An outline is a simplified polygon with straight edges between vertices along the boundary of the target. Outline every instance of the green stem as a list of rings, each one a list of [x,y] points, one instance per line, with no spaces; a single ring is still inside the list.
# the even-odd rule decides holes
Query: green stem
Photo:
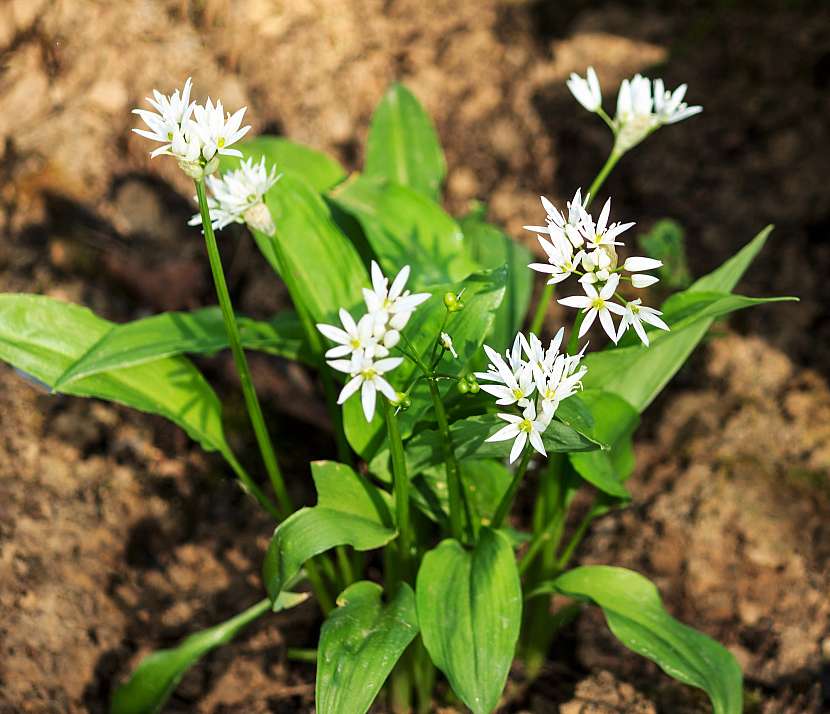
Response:
[[[318,654],[317,649],[309,648],[287,648],[285,652],[285,656],[287,660],[297,661],[311,663],[316,663]]]
[[[529,443],[525,448],[519,465],[507,490],[499,503],[492,520],[491,527],[495,529],[500,528],[512,504],[520,484],[524,477],[533,451]]]
[[[318,361],[318,369],[323,386],[327,409],[334,430],[338,459],[341,463],[352,464],[351,451],[345,436],[341,407],[337,404],[338,392],[330,369],[325,362],[323,346],[318,332],[307,312],[299,303],[295,301],[295,308],[299,317],[313,358]]]
[[[549,308],[555,292],[555,285],[546,283],[541,294],[530,328],[531,333],[538,334],[543,325],[545,317]]]
[[[542,548],[551,543],[554,550],[558,544],[564,528],[566,512],[566,508],[560,508],[548,524],[545,529],[536,534],[524,555],[521,559],[518,567],[520,575],[524,574],[537,556]]]
[[[588,196],[586,201],[585,208],[587,209],[609,174],[621,157],[623,155],[613,150],[592,183],[588,190]]]
[[[584,311],[580,311],[576,316],[569,338],[566,349],[568,355],[573,355],[577,353],[579,344],[579,332],[586,314]]]
[[[459,465],[456,459],[447,417],[436,382],[433,378],[429,377],[428,382],[437,421],[443,440],[448,491],[451,533],[453,537],[461,543],[463,536],[463,527],[462,508],[468,511],[466,516],[470,516],[469,511],[463,491]],[[471,528],[476,529],[472,518],[470,518]]]
[[[404,581],[409,579],[409,562],[411,555],[411,536],[409,498],[409,480],[398,420],[395,408],[383,399],[393,475],[393,487],[398,535],[399,559],[400,557],[399,571]]]
[[[583,539],[589,527],[597,515],[592,507],[578,525],[574,533],[556,562],[556,570],[561,571],[568,565],[576,549]]]
[[[235,317],[222,266],[221,259],[212,225],[206,197],[204,179],[195,182],[206,246],[217,295],[234,361],[240,380],[246,405],[261,454],[278,502],[280,514],[284,517],[291,512],[292,506],[265,423],[261,408],[254,387],[248,363],[241,345],[239,330]]]

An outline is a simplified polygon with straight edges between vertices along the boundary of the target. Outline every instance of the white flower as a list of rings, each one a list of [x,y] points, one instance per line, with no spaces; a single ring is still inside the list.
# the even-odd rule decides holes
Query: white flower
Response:
[[[615,239],[624,232],[634,226],[635,222],[623,223],[619,222],[608,224],[608,220],[610,213],[611,199],[609,198],[604,205],[595,224],[590,214],[584,211],[580,225],[580,230],[586,241],[589,248],[594,249],[601,247],[609,247],[623,244]]]
[[[559,351],[564,335],[564,328],[560,328],[552,340],[551,340],[547,349],[543,346],[541,340],[534,334],[530,332],[529,339],[525,339],[523,335],[520,335],[523,348],[527,357],[528,363],[532,370],[535,378],[541,379],[541,375],[545,374],[550,371],[556,360],[559,355]]]
[[[152,152],[151,157],[167,153],[171,148],[176,133],[180,131],[182,124],[186,122],[193,110],[194,104],[190,102],[190,95],[192,87],[192,80],[188,77],[181,92],[177,89],[169,96],[163,95],[157,90],[153,90],[153,98],[147,97],[147,102],[155,109],[157,113],[141,109],[133,109],[133,113],[137,114],[151,130],[133,128],[133,132],[148,139],[164,144]]]
[[[377,343],[373,335],[373,322],[370,315],[365,315],[356,323],[349,312],[341,307],[339,314],[343,329],[327,324],[316,324],[317,328],[325,337],[339,344],[325,352],[326,359],[334,359],[344,357],[359,350],[371,356],[376,356]]]
[[[619,282],[619,274],[613,273],[598,293],[592,284],[582,283],[586,295],[568,297],[558,300],[559,303],[569,307],[581,308],[585,314],[578,336],[581,338],[589,329],[598,315],[603,329],[612,341],[617,342],[617,333],[612,319],[611,312],[620,315],[624,314],[625,310],[621,305],[611,301]]]
[[[376,262],[372,260],[371,267],[372,289],[364,288],[363,293],[367,309],[374,319],[376,334],[383,334],[388,326],[400,331],[406,324],[414,309],[431,297],[431,293],[420,293],[412,294],[404,289],[410,273],[410,269],[408,265],[402,268],[389,287],[387,279]]]
[[[487,439],[488,442],[497,442],[515,439],[509,457],[510,464],[514,462],[522,453],[528,440],[533,448],[542,455],[547,456],[541,436],[549,425],[549,420],[537,419],[535,403],[530,402],[525,408],[521,417],[513,414],[499,413],[498,417],[508,422],[508,425],[502,428]]]
[[[242,156],[238,150],[228,148],[249,132],[250,126],[241,127],[245,107],[233,114],[225,116],[221,103],[213,104],[209,98],[205,106],[190,101],[191,81],[189,77],[181,93],[177,89],[170,97],[153,90],[154,99],[146,99],[156,109],[157,113],[139,109],[132,110],[143,119],[149,130],[133,129],[137,134],[163,144],[151,153],[152,158],[161,155],[170,155],[176,158],[183,171],[195,180],[199,180],[214,173],[218,167],[218,154]]]
[[[232,115],[225,113],[221,101],[217,101],[215,106],[209,97],[205,105],[196,105],[193,110],[193,120],[190,127],[202,144],[202,154],[205,160],[211,160],[215,154],[240,157],[242,153],[229,147],[238,141],[250,130],[250,126],[240,126],[247,107],[240,109]]]
[[[206,177],[206,184],[210,195],[208,199],[212,227],[217,231],[232,223],[248,223],[252,228],[270,235],[274,235],[275,227],[270,212],[263,200],[266,193],[281,177],[273,166],[267,170],[264,157],[257,163],[253,163],[253,158],[249,158],[236,169],[226,172],[221,177],[211,176]],[[201,215],[197,214],[189,221],[189,225],[201,225]]]
[[[687,84],[682,84],[673,92],[665,90],[662,79],[655,79],[654,84],[654,112],[662,124],[669,124],[677,122],[702,112],[702,105],[689,106],[683,101],[687,88]]]
[[[535,390],[535,384],[533,379],[532,370],[528,365],[519,359],[511,360],[512,364],[508,366],[503,357],[487,345],[483,345],[485,352],[490,360],[490,364],[487,372],[474,373],[478,379],[495,382],[495,384],[482,384],[480,389],[498,398],[496,404],[504,406],[516,403],[522,404]]]
[[[567,202],[568,215],[567,219],[553,204],[550,200],[543,196],[539,196],[546,213],[546,226],[522,226],[527,230],[535,232],[548,234],[553,237],[561,233],[572,242],[574,248],[580,248],[584,241],[578,229],[586,213],[585,206],[589,198],[588,194],[583,201],[581,194],[581,189],[577,189],[571,201]]]
[[[451,353],[454,359],[458,359],[458,355],[453,345],[452,337],[446,332],[440,332],[440,342],[443,348]]]
[[[617,112],[613,124],[616,133],[615,152],[623,153],[636,145],[661,125],[674,123],[703,111],[701,106],[688,106],[682,102],[687,86],[683,85],[673,92],[666,91],[662,79],[656,79],[653,84],[648,78],[638,74],[631,79],[625,79],[621,84],[617,101]]]
[[[553,285],[566,280],[577,268],[584,255],[584,250],[574,254],[573,244],[563,234],[551,235],[551,240],[547,240],[538,234],[537,239],[548,257],[549,263],[531,263],[528,267],[538,272],[545,273],[551,276],[547,283]]]
[[[399,366],[404,358],[392,357],[375,361],[370,357],[359,350],[354,352],[351,360],[335,360],[327,362],[332,368],[350,375],[350,379],[343,388],[338,398],[338,404],[342,404],[360,388],[362,406],[366,420],[371,421],[374,415],[378,390],[391,401],[397,400],[397,394],[395,390],[383,375]]]
[[[620,324],[617,339],[620,339],[624,333],[629,327],[633,327],[637,335],[645,346],[649,346],[649,339],[642,324],[644,322],[666,331],[670,330],[669,326],[659,317],[662,313],[656,309],[641,305],[641,300],[637,299],[627,303],[625,309],[622,320]]]
[[[587,78],[583,78],[575,73],[572,73],[566,84],[573,95],[584,108],[591,112],[596,112],[601,105],[601,91],[597,75],[592,66],[587,69]]]
[[[537,382],[537,386],[542,413],[547,420],[551,419],[562,400],[572,396],[581,386],[581,380],[587,372],[587,367],[579,367],[579,362],[582,357],[582,353],[573,356],[559,355],[549,371],[541,375]]]

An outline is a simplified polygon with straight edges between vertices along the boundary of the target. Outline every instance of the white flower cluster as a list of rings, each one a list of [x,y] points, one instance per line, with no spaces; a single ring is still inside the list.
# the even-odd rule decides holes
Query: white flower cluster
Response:
[[[658,282],[658,278],[645,272],[661,267],[662,261],[645,257],[629,257],[619,266],[616,246],[624,245],[616,239],[635,223],[609,223],[610,199],[605,203],[596,222],[585,207],[588,197],[583,203],[579,189],[568,204],[568,217],[563,216],[547,198],[540,197],[547,214],[546,226],[524,226],[535,233],[548,258],[548,263],[533,263],[528,266],[533,270],[551,275],[548,284],[556,284],[576,274],[586,295],[562,298],[558,302],[566,306],[583,309],[585,314],[578,336],[583,337],[597,318],[610,339],[616,343],[629,327],[633,328],[644,344],[649,345],[649,339],[641,322],[645,322],[664,330],[670,329],[660,317],[660,311],[642,305],[640,298],[628,302],[618,295],[617,289],[621,279],[630,282],[634,288],[644,288]],[[617,329],[614,324],[612,313],[623,317]],[[632,275],[622,275],[625,270]]]
[[[675,123],[701,112],[702,106],[688,106],[683,100],[688,87],[685,83],[672,92],[666,90],[662,79],[651,80],[639,74],[630,79],[623,79],[618,93],[616,116],[612,121],[601,107],[602,98],[600,85],[594,67],[589,67],[585,78],[572,73],[566,85],[580,104],[587,110],[600,115],[610,126],[616,135],[615,152],[621,154],[633,147],[662,125]]]
[[[251,227],[273,236],[275,228],[270,212],[263,200],[266,193],[280,178],[274,166],[267,170],[264,156],[258,163],[254,163],[253,158],[249,158],[236,169],[226,172],[220,177],[208,176],[205,181],[210,195],[207,200],[213,229],[219,230],[233,223],[247,223]],[[188,225],[202,225],[201,215],[196,213]]]
[[[403,360],[399,357],[389,357],[389,351],[400,341],[400,333],[417,307],[431,297],[430,293],[412,293],[404,289],[410,273],[410,266],[404,266],[390,285],[377,263],[372,261],[371,268],[372,288],[363,288],[364,301],[368,312],[357,321],[344,308],[339,311],[342,327],[324,324],[317,324],[318,331],[337,344],[325,353],[329,365],[334,369],[349,375],[350,379],[343,388],[337,401],[340,405],[360,389],[363,409],[367,421],[371,421],[375,413],[376,397],[378,391],[395,403],[397,399],[396,392],[383,375],[399,366]]]
[[[151,152],[151,157],[162,155],[173,156],[187,175],[197,180],[214,173],[218,167],[218,155],[241,156],[240,151],[229,148],[249,131],[250,126],[241,126],[246,107],[242,108],[232,115],[226,114],[220,101],[213,103],[209,97],[204,105],[190,100],[192,81],[188,78],[181,92],[177,89],[169,97],[153,89],[153,98],[146,98],[156,112],[140,109],[133,110],[145,123],[150,130],[132,129],[140,135],[163,145]]]
[[[498,417],[509,423],[486,440],[492,442],[514,439],[509,459],[512,464],[521,454],[527,442],[539,453],[546,457],[542,436],[548,427],[560,403],[581,388],[581,380],[587,371],[586,367],[580,365],[584,350],[574,356],[560,353],[564,329],[561,328],[545,349],[537,336],[531,333],[528,340],[522,333],[517,334],[511,349],[503,356],[485,344],[484,349],[490,361],[487,371],[474,374],[477,378],[487,383],[480,384],[482,390],[496,397],[496,404],[500,406],[516,405],[522,412],[521,416],[507,413],[498,413]]]

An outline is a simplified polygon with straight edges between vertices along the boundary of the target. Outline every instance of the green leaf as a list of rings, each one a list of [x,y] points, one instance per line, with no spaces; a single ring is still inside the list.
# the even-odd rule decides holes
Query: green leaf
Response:
[[[589,370],[583,381],[586,388],[599,388],[619,395],[640,412],[648,406],[682,365],[705,334],[714,319],[735,310],[758,304],[792,298],[775,298],[765,299],[726,295],[736,284],[765,242],[771,228],[767,228],[737,254],[712,273],[695,282],[687,291],[671,298],[667,305],[670,319],[673,302],[688,307],[688,302],[695,302],[697,298],[689,297],[690,293],[706,293],[706,297],[698,302],[696,309],[671,326],[672,332],[652,333],[651,346],[628,346],[587,354],[583,361]],[[720,298],[712,298],[715,293],[721,293]]]
[[[107,371],[125,368],[184,353],[209,354],[229,347],[220,307],[214,306],[191,312],[168,312],[114,326],[60,376],[55,385],[56,390],[78,379]],[[286,311],[267,322],[237,316],[243,347],[287,358],[306,362],[310,360],[304,345],[301,325],[295,313]]]
[[[225,622],[191,635],[175,648],[157,651],[142,660],[127,682],[118,687],[113,696],[110,710],[111,714],[155,714],[160,711],[188,669],[206,654],[217,647],[228,643],[246,626],[271,609],[271,601],[266,599]],[[281,595],[276,610],[288,609],[305,601],[309,597],[308,593],[285,592]]]
[[[365,714],[368,710],[394,666],[419,631],[414,594],[409,586],[403,582],[389,603],[384,605],[381,598],[384,589],[372,582],[361,581],[351,585],[339,595],[337,602],[338,608],[330,613],[321,629],[318,650],[315,705],[318,714]]]
[[[476,208],[459,221],[463,234],[472,258],[485,268],[493,268],[506,264],[508,268],[508,280],[505,298],[496,314],[493,326],[487,338],[487,343],[500,352],[508,347],[524,322],[532,291],[532,273],[527,267],[532,260],[531,252],[497,228],[485,221],[485,207],[480,203]]]
[[[520,629],[522,605],[521,586],[512,547],[504,534],[483,527],[478,543],[471,552],[454,540],[445,540],[424,556],[417,578],[416,595],[418,618],[424,643],[435,665],[445,673],[454,691],[475,714],[485,714],[495,709],[507,679]]]
[[[414,189],[382,179],[365,176],[354,176],[339,186],[329,195],[335,204],[359,222],[374,253],[386,273],[393,277],[405,264],[412,267],[411,288],[417,288],[460,280],[479,268],[468,254],[459,225],[436,203]]]
[[[357,550],[367,550],[382,547],[397,536],[388,502],[390,498],[346,465],[325,461],[318,461],[311,464],[318,500],[316,507],[300,509],[277,526],[268,548],[263,565],[263,579],[270,597],[275,600],[288,582],[296,575],[307,560],[337,545],[350,545]]]
[[[450,291],[457,293],[463,290],[464,310],[451,315],[444,329],[452,336],[458,359],[446,353],[436,369],[441,373],[459,375],[465,372],[474,356],[481,350],[482,341],[504,296],[507,273],[503,266],[499,269],[473,274],[460,283],[438,286],[427,289],[433,296],[416,310],[403,332],[415,351],[428,358],[439,333],[446,311],[443,301],[444,292]],[[385,435],[385,426],[378,410],[373,421],[367,425],[358,395],[345,402],[343,414],[345,430],[350,444],[363,458],[371,459],[379,448]],[[421,381],[412,392],[412,407],[400,415],[402,437],[406,438],[411,435],[414,425],[432,409],[427,385]],[[418,370],[407,358],[402,365],[387,375],[392,385],[398,390],[406,389]],[[454,382],[448,380],[440,382],[439,389],[444,396],[449,392]]]
[[[275,165],[278,171],[284,175],[283,179],[288,176],[298,177],[306,181],[315,191],[320,192],[328,190],[346,177],[346,172],[335,159],[321,152],[279,137],[262,135],[234,146],[243,153],[244,160],[251,157],[258,161],[261,157],[265,157],[267,167]],[[220,160],[220,168],[222,172],[237,168],[240,162],[239,158],[222,156]]]
[[[662,261],[663,265],[658,269],[657,274],[661,281],[671,289],[679,289],[688,287],[691,282],[691,274],[688,267],[685,248],[684,231],[681,225],[672,219],[663,219],[656,222],[649,232],[638,236],[638,244],[645,255]]]
[[[492,413],[458,420],[449,426],[456,456],[460,462],[466,459],[506,459],[509,455],[513,441],[487,442],[488,438],[506,424]],[[405,451],[408,473],[413,476],[432,466],[443,464],[443,439],[439,430],[426,430],[420,432],[406,444]],[[599,449],[601,444],[554,419],[541,437],[547,452],[575,452]],[[384,448],[370,461],[370,471],[383,480],[391,480],[388,464],[388,452]]]
[[[483,522],[489,522],[495,512],[502,497],[507,490],[512,480],[512,473],[503,462],[486,459],[469,459],[460,463],[462,482],[468,493],[468,497],[474,505],[473,511],[478,514]],[[414,503],[428,518],[449,527],[449,502],[445,466],[428,467],[412,479],[411,497]]]
[[[403,85],[395,83],[388,90],[377,107],[372,118],[368,136],[364,171],[366,175],[385,178],[419,192],[436,201],[440,199],[441,186],[446,174],[446,164],[436,132],[430,118],[412,93]]]
[[[631,436],[639,423],[639,416],[632,406],[615,394],[598,390],[585,390],[579,394],[583,403],[593,415],[594,427],[593,435],[596,439],[610,448],[599,451],[569,454],[570,463],[581,477],[608,495],[625,500],[630,499],[630,495],[623,484],[633,466],[633,451],[631,445]],[[565,401],[563,405],[573,400],[572,398]]]
[[[99,398],[120,403],[146,412],[164,416],[180,426],[207,450],[219,450],[234,467],[239,466],[226,441],[222,424],[220,402],[208,383],[190,361],[182,357],[167,357],[135,366],[98,373],[66,384],[58,391],[69,395]],[[114,324],[95,315],[86,308],[43,296],[19,294],[1,294],[0,299],[0,359],[53,388],[63,374],[113,329]]]
[[[611,631],[628,648],[655,662],[665,672],[677,680],[702,689],[709,695],[716,714],[738,714],[742,712],[742,676],[738,663],[730,652],[712,639],[672,618],[663,607],[656,587],[640,574],[623,568],[604,566],[583,566],[570,571],[558,577],[552,584],[554,591],[573,597],[588,599],[602,608]]]
[[[361,289],[369,284],[368,274],[353,245],[334,223],[328,207],[317,192],[303,179],[287,174],[267,195],[266,200],[276,227],[275,236],[268,236],[259,231],[252,231],[258,246],[274,270],[282,277],[297,308],[306,312],[314,322],[338,323],[337,312],[342,307],[350,310],[362,302]]]

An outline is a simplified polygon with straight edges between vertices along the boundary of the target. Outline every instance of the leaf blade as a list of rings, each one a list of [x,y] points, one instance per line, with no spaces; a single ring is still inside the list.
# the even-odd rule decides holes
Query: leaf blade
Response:
[[[319,641],[315,704],[319,714],[363,714],[367,712],[394,666],[419,631],[413,591],[405,582],[386,606],[381,601],[382,587],[366,580],[351,584],[337,599],[338,608],[331,613],[323,625]]]

